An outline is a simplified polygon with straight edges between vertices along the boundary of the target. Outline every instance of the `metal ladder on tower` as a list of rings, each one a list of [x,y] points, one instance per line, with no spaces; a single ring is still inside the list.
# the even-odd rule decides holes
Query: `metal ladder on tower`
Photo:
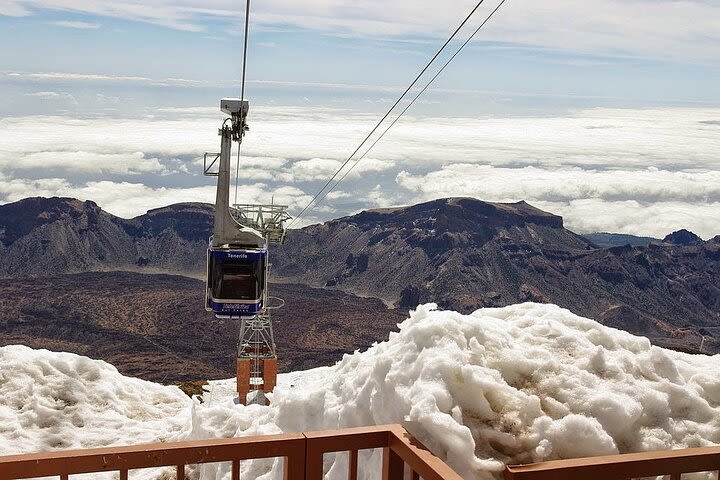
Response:
[[[269,295],[269,288],[265,287],[265,311],[250,319],[241,319],[237,356],[237,387],[239,398],[246,398],[249,393],[253,394],[248,402],[258,404],[267,404],[266,393],[271,392],[277,383],[277,356],[271,312],[285,304],[271,305],[271,300],[275,298]],[[239,223],[261,232],[269,244],[283,244],[286,235],[285,222],[291,219],[287,212],[287,206],[272,204],[235,204],[231,212]],[[273,265],[268,263],[268,273]]]

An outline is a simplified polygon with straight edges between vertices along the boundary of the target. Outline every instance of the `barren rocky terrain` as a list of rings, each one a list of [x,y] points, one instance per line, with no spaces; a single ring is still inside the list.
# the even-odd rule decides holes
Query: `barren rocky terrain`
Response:
[[[539,210],[523,202],[512,204],[495,204],[472,199],[442,199],[409,207],[369,211],[291,232],[286,243],[275,256],[275,274],[286,280],[382,298],[387,302],[406,307],[433,300],[444,307],[466,312],[485,306],[502,306],[523,301],[551,302],[614,327],[655,338],[665,338],[691,345],[701,342],[701,329],[711,335],[720,334],[720,236],[705,242],[687,230],[675,232],[656,244],[600,248],[563,227],[562,218]]]
[[[93,272],[37,278],[0,280],[0,345],[22,344],[37,348],[72,352],[108,361],[125,374],[167,383],[188,380],[226,378],[234,376],[238,321],[218,320],[203,308],[204,282],[186,277],[125,272]],[[377,340],[385,338],[406,316],[406,312],[386,308],[378,299],[365,299],[339,292],[288,284],[271,286],[273,295],[283,298],[288,304],[273,315],[280,371],[290,371],[331,364],[340,359],[344,353],[367,347]]]
[[[275,292],[289,303],[276,317],[282,370],[301,368],[333,362],[343,353],[384,338],[409,308],[428,301],[465,313],[486,306],[502,306],[524,301],[551,302],[620,329],[647,336],[657,344],[690,350],[720,352],[720,236],[706,241],[683,229],[649,245],[630,237],[627,244],[604,249],[565,228],[562,218],[522,202],[511,204],[491,203],[469,198],[450,198],[399,208],[374,210],[289,232],[286,244],[271,251]],[[216,378],[231,375],[237,327],[217,320],[203,310],[203,284],[207,239],[212,227],[213,207],[205,204],[176,204],[128,220],[103,212],[95,203],[65,198],[32,198],[0,206],[0,278],[0,343],[20,343],[87,354],[112,361],[124,371],[153,379]],[[623,242],[620,236],[611,236],[612,242]]]

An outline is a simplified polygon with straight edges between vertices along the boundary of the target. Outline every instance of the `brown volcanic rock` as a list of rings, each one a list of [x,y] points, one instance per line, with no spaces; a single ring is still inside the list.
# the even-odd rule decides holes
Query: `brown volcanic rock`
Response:
[[[663,240],[664,243],[668,243],[678,245],[684,245],[688,246],[692,245],[699,246],[703,245],[703,241],[700,237],[693,233],[685,229],[681,229],[670,234],[666,236]]]
[[[152,271],[185,272],[202,272],[204,268],[204,252],[212,227],[213,207],[205,204],[180,204],[150,211],[146,214],[129,220],[116,217],[101,210],[95,203],[66,198],[31,198],[0,206],[0,276],[11,277],[70,273],[87,271],[142,268]]]
[[[105,265],[112,265],[123,262],[132,248],[132,241],[125,233],[122,220],[105,213],[94,202],[82,202],[72,199],[51,199],[33,198],[0,207],[0,227],[2,242],[0,254],[0,275],[6,276],[27,275],[44,275],[48,273],[81,271],[101,268]]]
[[[446,307],[458,306],[453,298],[463,294],[462,303],[468,305],[486,304],[485,292],[495,291],[492,303],[497,305],[515,303],[524,295],[520,290],[542,289],[538,283],[553,275],[562,276],[556,263],[565,259],[589,254],[594,248],[590,242],[562,227],[562,218],[539,210],[523,202],[512,204],[499,204],[464,198],[438,200],[404,208],[375,210],[290,232],[286,243],[274,256],[275,274],[289,280],[307,282],[315,286],[331,286],[361,295],[374,296],[405,306],[427,301],[436,301]],[[532,272],[532,279],[521,275]]]
[[[367,296],[376,296],[405,308],[427,301],[438,302],[442,307],[467,312],[483,306],[502,306],[523,301],[552,302],[579,314],[620,327],[627,321],[629,330],[658,339],[667,337],[678,328],[689,328],[692,333],[703,327],[720,337],[720,245],[717,241],[699,242],[684,233],[672,236],[674,243],[598,248],[588,241],[563,228],[561,218],[540,211],[522,202],[515,204],[490,204],[471,199],[443,199],[411,207],[370,211],[292,232],[287,242],[274,258],[275,274],[289,281],[301,281]],[[683,342],[674,337],[673,346]]]
[[[182,203],[148,211],[145,215],[134,218],[132,222],[139,227],[134,232],[133,238],[137,249],[135,265],[153,269],[186,273],[203,273],[205,269],[205,253],[208,243],[208,239],[213,230],[214,207],[208,204],[192,203]]]
[[[0,280],[0,345],[23,344],[33,347],[73,352],[109,361],[125,374],[165,383],[203,379],[229,378],[234,375],[237,337],[239,326],[237,321],[219,320],[203,309],[204,282],[186,277],[125,272],[92,272],[43,278],[11,279]],[[341,292],[315,289],[300,285],[272,285],[272,294],[287,300],[286,307],[273,313],[280,371],[290,371],[330,364],[342,358],[343,353],[367,347],[396,328],[396,324],[406,318],[406,312],[387,309],[379,300],[355,297]]]

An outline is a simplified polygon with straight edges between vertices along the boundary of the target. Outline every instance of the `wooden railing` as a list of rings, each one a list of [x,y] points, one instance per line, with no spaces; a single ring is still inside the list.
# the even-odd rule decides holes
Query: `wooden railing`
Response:
[[[505,480],[626,480],[650,477],[668,476],[672,480],[680,480],[683,473],[706,472],[715,472],[715,479],[720,468],[720,446],[688,449],[650,452],[550,461],[526,465],[506,466]]]
[[[244,460],[284,457],[284,479],[289,480],[321,480],[323,476],[323,457],[326,453],[349,452],[348,480],[357,480],[359,450],[383,448],[382,480],[402,480],[406,478],[429,480],[461,480],[458,474],[430,452],[398,424],[317,432],[168,443],[40,453],[0,457],[0,480],[11,480],[53,476],[65,480],[71,475],[102,472],[119,472],[119,480],[127,480],[129,470],[160,467],[175,467],[177,480],[184,480],[187,466],[207,463],[226,462],[232,465],[232,480],[240,480],[240,462]],[[649,477],[667,476],[672,480],[680,480],[683,473],[702,472],[717,472],[720,468],[720,446],[690,449],[652,452],[551,461],[525,465],[507,466],[505,472],[505,480],[625,480]]]
[[[103,472],[119,472],[119,480],[127,480],[129,470],[158,467],[175,467],[178,480],[185,480],[185,466],[206,463],[227,462],[232,465],[232,480],[240,480],[240,460],[280,457],[284,458],[284,479],[289,480],[323,480],[323,457],[325,453],[348,451],[350,457],[348,479],[357,480],[359,450],[383,448],[382,479],[387,480],[403,480],[406,472],[412,479],[437,480],[461,480],[459,476],[442,461],[431,453],[398,424],[317,432],[168,443],[40,453],[0,457],[0,480],[10,480],[52,476],[67,480],[70,475]]]

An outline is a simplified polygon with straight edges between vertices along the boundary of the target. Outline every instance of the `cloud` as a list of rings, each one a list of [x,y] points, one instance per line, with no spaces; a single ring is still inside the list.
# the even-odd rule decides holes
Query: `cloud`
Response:
[[[674,172],[655,169],[624,171],[595,171],[576,168],[565,170],[546,170],[534,167],[511,168],[461,164],[446,166],[440,170],[417,176],[404,171],[399,173],[396,179],[398,185],[412,193],[412,203],[450,196],[470,196],[488,201],[513,202],[523,200],[553,213],[563,215],[567,227],[581,233],[601,231],[662,236],[681,228],[687,228],[707,238],[720,233],[720,171],[692,172]]]
[[[68,102],[76,106],[78,103],[74,96],[72,94],[65,92],[41,91],[39,92],[27,93],[23,95],[28,97],[32,97],[46,101],[49,100],[63,101]]]
[[[304,182],[322,180],[329,180],[343,165],[345,161],[317,158],[313,158],[308,160],[302,160],[294,162],[290,168],[290,172],[294,180]],[[365,174],[375,172],[380,172],[391,169],[395,166],[395,162],[370,158],[366,158],[359,162],[350,161],[336,178],[338,180],[345,175],[349,179],[357,178]]]
[[[8,72],[4,74],[7,78],[15,80],[28,80],[42,82],[70,81],[75,82],[84,82],[89,83],[94,82],[124,84],[126,83],[143,84],[158,86],[185,86],[189,87],[198,86],[208,86],[207,82],[196,80],[177,78],[154,79],[142,76],[131,76],[83,73],[63,72],[16,72]]]
[[[720,232],[717,219],[720,208],[720,202],[694,204],[685,202],[672,202],[645,203],[632,200],[609,202],[598,199],[582,199],[565,203],[549,202],[534,202],[537,207],[563,216],[566,227],[582,233],[602,231],[635,234],[640,233],[658,238],[683,228],[694,232],[707,240]]]
[[[46,151],[42,152],[34,152],[20,156],[14,161],[5,161],[3,170],[63,170],[83,174],[102,174],[129,175],[144,173],[151,173],[166,174],[170,171],[162,164],[158,158],[146,158],[142,152],[115,154],[107,154],[94,152],[74,151]],[[1,156],[0,162],[4,162]]]
[[[521,168],[506,168],[483,165],[453,164],[423,175],[413,175],[405,171],[399,173],[396,180],[401,187],[434,198],[445,195],[454,190],[459,195],[479,196],[487,200],[516,201],[521,200],[555,202],[568,202],[582,199],[593,198],[612,202],[633,199],[647,203],[674,201],[693,203],[720,203],[720,171],[690,172],[676,172],[651,168],[643,170],[605,171],[574,169],[544,169],[530,166]]]
[[[81,21],[54,21],[56,22],[51,22],[51,24],[62,27],[76,29],[86,30],[90,30],[99,29],[101,25],[97,23],[93,23]]]
[[[173,170],[172,161],[181,154],[200,154],[203,143],[211,144],[208,140],[213,137],[210,129],[207,136],[187,134],[176,122],[148,122],[144,121],[103,119],[80,119],[65,117],[37,117],[0,118],[0,171],[26,174],[48,170],[63,170],[66,175],[81,174],[107,175],[166,174]],[[156,142],[152,141],[148,134],[148,128],[155,128]],[[37,129],[42,129],[43,135],[37,135]],[[152,154],[153,147],[158,154]]]
[[[372,207],[408,204],[439,197],[469,195],[488,201],[527,201],[565,217],[568,227],[582,231],[608,230],[639,234],[664,235],[669,228],[690,228],[705,237],[720,233],[720,177],[718,121],[720,109],[667,108],[663,109],[591,109],[557,117],[404,118],[326,199],[300,223],[327,219]],[[0,119],[0,170],[5,190],[0,191],[0,200],[9,201],[40,192],[81,196],[103,203],[91,195],[104,193],[95,187],[113,176],[107,191],[119,195],[138,195],[130,209],[135,212],[213,191],[212,180],[201,177],[203,152],[219,150],[217,130],[222,118],[216,108],[167,108],[142,118],[77,118],[50,116],[8,117]],[[242,146],[239,179],[243,202],[280,195],[300,210],[341,165],[374,124],[375,116],[334,109],[290,107],[251,108],[251,129]],[[119,198],[103,200],[118,212],[122,211]]]
[[[294,178],[299,181],[303,181],[324,180],[328,179],[339,169],[342,164],[340,161],[328,159],[316,158],[298,161],[293,164],[291,168],[291,172]]]
[[[11,202],[33,196],[67,196],[84,200],[93,200],[105,210],[123,218],[130,218],[144,214],[147,210],[181,202],[196,202],[215,203],[215,185],[186,188],[169,188],[163,187],[155,188],[139,183],[103,181],[91,182],[79,185],[74,185],[64,179],[54,178],[35,180],[27,180],[17,179],[11,180],[0,178],[0,196],[4,197],[4,202]],[[243,201],[249,203],[269,203],[273,201],[277,204],[285,204],[297,209],[312,198],[296,187],[284,187],[269,192],[266,184],[243,185],[241,192]]]
[[[10,0],[0,3],[0,15],[15,17],[21,17],[30,15],[32,13],[28,10],[19,4],[21,3]]]
[[[699,61],[718,61],[720,54],[717,47],[720,36],[720,5],[714,2],[699,0],[674,1],[636,0],[631,2],[620,0],[548,0],[544,2],[517,1],[507,2],[481,35],[481,39],[510,45],[615,56],[634,56]],[[361,3],[338,0],[316,0],[301,2],[294,0],[279,0],[271,2],[260,2],[253,6],[251,20],[255,28],[296,27],[347,37],[359,36],[391,39],[421,36],[445,37],[475,4],[474,0],[458,0],[442,3],[429,0],[369,0]],[[99,0],[15,0],[0,7],[0,15],[28,15],[35,9],[50,9],[88,15],[119,18],[152,23],[181,30],[205,32],[208,19],[233,25],[242,23],[244,13],[241,5],[231,0],[185,0],[181,2],[168,2],[164,0],[121,0],[110,2]],[[467,29],[474,28],[500,1],[496,0],[483,6]]]

